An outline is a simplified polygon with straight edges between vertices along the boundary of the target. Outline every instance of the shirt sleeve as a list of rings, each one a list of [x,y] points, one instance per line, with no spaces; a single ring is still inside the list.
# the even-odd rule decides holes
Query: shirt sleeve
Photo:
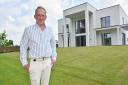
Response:
[[[28,44],[29,39],[28,35],[27,28],[25,28],[23,35],[21,39],[20,46],[20,60],[23,66],[26,64],[28,64],[27,58],[27,54]]]
[[[57,55],[56,50],[56,42],[52,31],[51,33],[52,35],[50,43],[51,43],[52,53],[52,59],[56,60]]]

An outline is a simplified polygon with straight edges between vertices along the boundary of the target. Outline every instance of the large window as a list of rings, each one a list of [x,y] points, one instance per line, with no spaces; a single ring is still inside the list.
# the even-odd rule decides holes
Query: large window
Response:
[[[101,20],[101,27],[109,27],[110,25],[110,16],[105,16],[107,17],[102,17]]]
[[[79,20],[75,22],[75,30],[76,34],[85,33],[85,19],[81,19],[83,20]]]
[[[111,45],[111,34],[109,33],[105,33],[101,35],[102,39],[102,45]]]
[[[76,46],[86,46],[86,36],[84,35],[82,36],[76,36]]]

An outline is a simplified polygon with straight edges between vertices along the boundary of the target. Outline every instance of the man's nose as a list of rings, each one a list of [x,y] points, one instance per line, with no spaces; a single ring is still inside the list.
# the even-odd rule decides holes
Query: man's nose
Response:
[[[38,18],[42,19],[45,17],[41,16]]]

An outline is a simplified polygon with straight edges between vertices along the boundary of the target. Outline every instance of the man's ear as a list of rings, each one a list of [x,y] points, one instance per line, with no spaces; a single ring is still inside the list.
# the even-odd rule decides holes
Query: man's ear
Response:
[[[36,15],[34,15],[35,20],[36,19]]]
[[[45,18],[46,21],[47,17],[47,15]]]

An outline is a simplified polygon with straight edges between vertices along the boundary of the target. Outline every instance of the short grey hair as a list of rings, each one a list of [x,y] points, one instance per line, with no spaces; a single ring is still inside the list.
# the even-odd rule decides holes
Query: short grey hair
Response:
[[[44,7],[40,6],[38,6],[35,10],[35,16],[37,13],[38,9],[43,9],[45,12],[46,15],[46,9]]]

